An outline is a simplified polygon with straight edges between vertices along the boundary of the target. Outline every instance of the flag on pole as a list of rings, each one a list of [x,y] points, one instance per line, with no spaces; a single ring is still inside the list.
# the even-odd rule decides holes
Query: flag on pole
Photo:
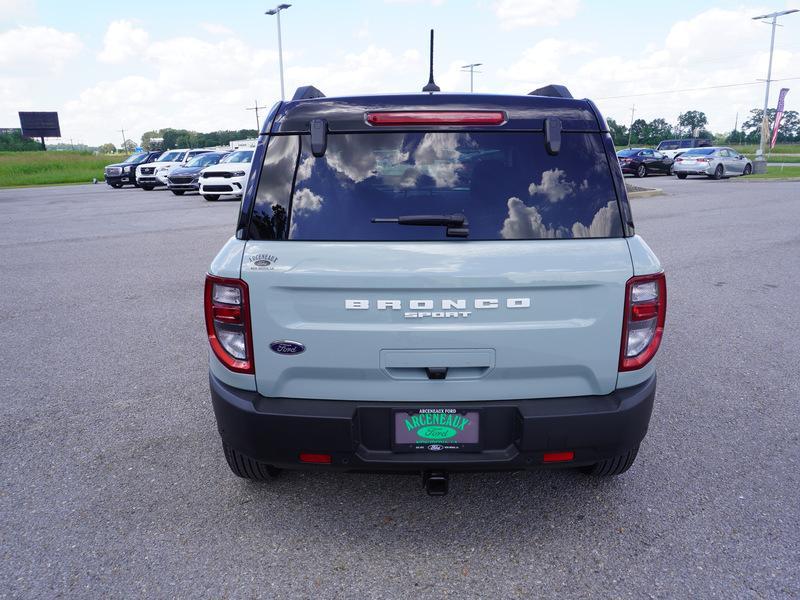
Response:
[[[785,97],[789,90],[788,88],[782,88],[780,91],[777,107],[770,148],[774,148],[776,144],[778,132],[784,109],[784,103]]]

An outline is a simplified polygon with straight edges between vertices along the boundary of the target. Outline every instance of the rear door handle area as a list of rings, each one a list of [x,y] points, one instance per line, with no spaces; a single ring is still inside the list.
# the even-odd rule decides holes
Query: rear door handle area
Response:
[[[495,367],[495,349],[461,349],[421,350],[380,350],[380,367],[390,378],[400,380],[437,380],[441,381],[468,380],[481,379]]]

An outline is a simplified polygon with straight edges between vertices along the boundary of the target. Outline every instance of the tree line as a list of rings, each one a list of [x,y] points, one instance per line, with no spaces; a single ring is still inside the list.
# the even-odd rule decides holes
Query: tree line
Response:
[[[616,146],[625,146],[629,144],[654,146],[665,139],[678,139],[696,137],[712,140],[716,143],[732,145],[737,144],[755,144],[759,142],[763,109],[752,109],[748,118],[742,122],[740,127],[727,133],[713,134],[707,130],[708,119],[704,112],[692,110],[681,113],[675,126],[661,117],[648,121],[641,119],[634,120],[630,127],[621,124],[611,118],[607,119],[608,126]],[[777,142],[800,142],[800,114],[796,111],[785,111],[780,126]],[[776,114],[776,109],[768,109],[767,116],[771,132]]]

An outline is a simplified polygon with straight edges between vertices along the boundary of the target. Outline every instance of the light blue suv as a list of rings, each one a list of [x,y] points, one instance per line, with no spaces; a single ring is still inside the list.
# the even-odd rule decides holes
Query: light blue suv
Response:
[[[616,475],[629,469],[647,430],[656,388],[655,357],[664,331],[667,286],[660,262],[635,232],[624,184],[606,122],[591,101],[573,99],[562,86],[549,86],[525,96],[425,94],[328,98],[312,87],[300,88],[292,100],[274,106],[260,135],[235,234],[211,263],[205,289],[211,395],[228,465],[240,477],[262,480],[286,468],[421,472],[429,494],[446,494],[450,472],[466,470],[526,469],[543,466],[580,467],[594,475]]]

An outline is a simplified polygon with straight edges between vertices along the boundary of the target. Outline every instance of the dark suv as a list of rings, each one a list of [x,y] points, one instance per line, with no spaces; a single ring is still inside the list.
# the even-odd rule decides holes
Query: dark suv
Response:
[[[449,471],[580,466],[593,475],[617,475],[629,469],[647,430],[656,389],[655,356],[663,335],[667,286],[661,264],[634,229],[624,183],[606,123],[592,101],[573,99],[562,86],[549,86],[525,96],[430,94],[325,98],[314,88],[300,88],[292,100],[275,105],[260,134],[235,233],[211,264],[205,287],[205,313],[209,347],[211,396],[228,464],[238,476],[262,480],[285,468],[421,472],[429,494],[445,493]]]
[[[138,165],[154,162],[163,152],[159,150],[134,154],[128,157],[124,162],[107,165],[104,169],[104,177],[107,184],[114,188],[122,188],[125,184],[130,184],[139,187],[136,182],[135,171]]]

